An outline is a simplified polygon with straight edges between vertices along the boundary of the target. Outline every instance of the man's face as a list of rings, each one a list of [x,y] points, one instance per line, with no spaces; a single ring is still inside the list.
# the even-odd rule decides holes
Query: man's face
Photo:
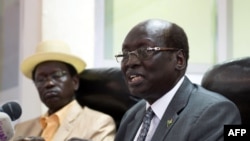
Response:
[[[67,67],[67,65],[61,62],[54,61],[50,61],[48,62],[44,62],[38,65],[36,68],[34,75],[34,79],[35,87],[36,85],[41,100],[49,109],[49,111],[55,112],[67,104],[73,99],[75,92],[75,91],[78,87],[79,79],[75,76],[71,76]]]
[[[125,79],[131,94],[145,99],[149,101],[153,102],[169,91],[176,83],[179,76],[178,72],[176,67],[179,61],[177,55],[176,55],[178,51],[171,52],[165,51],[161,51],[159,52],[155,52],[151,58],[144,60],[134,54],[130,54],[127,60],[121,62],[121,68],[125,76]],[[153,31],[146,27],[141,26],[131,30],[126,37],[123,43],[122,49],[123,53],[128,52],[134,51],[140,48],[155,47],[158,39],[162,34],[162,32],[157,32],[157,29],[152,28]]]

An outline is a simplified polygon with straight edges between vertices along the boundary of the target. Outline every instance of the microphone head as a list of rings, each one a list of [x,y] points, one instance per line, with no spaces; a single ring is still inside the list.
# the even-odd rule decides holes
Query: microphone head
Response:
[[[8,141],[13,137],[14,133],[14,129],[9,116],[6,113],[0,112],[0,141]]]
[[[16,102],[12,102],[14,101],[6,103],[3,105],[2,104],[1,111],[7,113],[11,119],[13,121],[14,121],[19,118],[20,118],[21,114],[22,114],[22,110],[20,105]]]

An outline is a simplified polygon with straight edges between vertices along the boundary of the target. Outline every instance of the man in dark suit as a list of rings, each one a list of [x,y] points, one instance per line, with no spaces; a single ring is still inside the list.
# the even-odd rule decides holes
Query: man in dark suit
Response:
[[[132,95],[142,98],[144,98],[125,113],[115,138],[115,141],[135,141],[139,140],[156,141],[223,141],[223,135],[224,125],[231,124],[241,124],[239,111],[234,103],[219,94],[207,90],[191,82],[185,74],[187,67],[189,55],[189,48],[187,36],[182,28],[175,24],[164,20],[156,19],[151,19],[142,22],[133,27],[126,36],[122,46],[122,54],[116,55],[117,61],[121,63],[121,67],[125,80]],[[143,120],[146,109],[152,109],[153,113],[152,119],[144,123]],[[145,125],[149,127],[148,131],[141,134],[141,130],[146,131]]]

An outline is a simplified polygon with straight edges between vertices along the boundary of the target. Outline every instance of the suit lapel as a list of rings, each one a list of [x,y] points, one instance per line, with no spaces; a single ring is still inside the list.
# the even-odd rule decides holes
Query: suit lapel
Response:
[[[69,112],[65,118],[62,124],[59,128],[57,132],[54,137],[54,140],[59,141],[65,140],[69,136],[72,131],[72,129],[76,126],[74,122],[74,121],[78,115],[79,115],[82,110],[82,108],[76,101],[73,106],[72,104],[71,110],[70,108]]]
[[[138,110],[134,117],[131,121],[132,122],[129,122],[125,133],[127,133],[124,138],[124,140],[133,141],[135,136],[136,136],[137,131],[141,124],[143,117],[145,113],[145,110],[146,104],[144,100],[143,104],[140,104],[144,106],[141,106],[145,108],[139,108],[139,112]]]
[[[36,136],[40,136],[42,132],[42,128],[40,122],[40,117],[38,118],[35,120],[34,119],[34,124],[32,126],[32,130],[30,130],[30,135]]]
[[[164,114],[152,138],[152,140],[162,141],[167,134],[168,134],[172,127],[178,119],[179,117],[180,112],[184,109],[187,103],[192,90],[192,86],[190,81],[185,77],[184,82],[176,93],[169,105]]]

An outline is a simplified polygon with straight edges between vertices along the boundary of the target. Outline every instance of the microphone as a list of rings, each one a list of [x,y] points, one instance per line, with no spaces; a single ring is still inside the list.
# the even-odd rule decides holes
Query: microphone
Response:
[[[13,137],[14,133],[14,129],[11,122],[10,118],[6,113],[0,112],[0,141],[7,141],[11,139]]]
[[[13,102],[8,102],[2,105],[2,107],[0,107],[0,112],[4,112],[5,113],[9,116],[12,121],[15,121],[16,120],[21,116],[22,112],[21,106],[16,102],[11,101]]]

